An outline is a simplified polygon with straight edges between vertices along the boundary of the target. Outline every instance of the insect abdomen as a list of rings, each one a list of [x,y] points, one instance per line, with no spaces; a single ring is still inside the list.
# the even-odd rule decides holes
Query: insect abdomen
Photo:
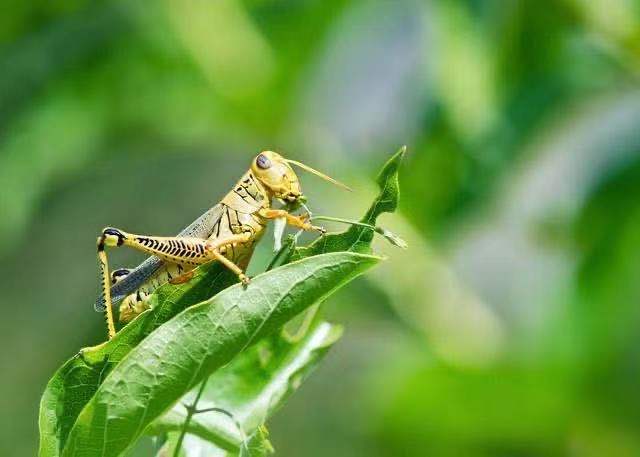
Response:
[[[166,283],[178,278],[192,270],[193,267],[176,264],[167,263],[152,276],[147,282],[134,292],[125,297],[120,305],[119,319],[123,322],[128,322],[145,310],[150,308],[148,299],[155,290]]]

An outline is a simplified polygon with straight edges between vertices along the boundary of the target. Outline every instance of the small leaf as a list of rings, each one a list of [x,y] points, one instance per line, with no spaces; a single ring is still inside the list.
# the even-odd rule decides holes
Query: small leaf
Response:
[[[183,395],[206,376],[229,362],[240,352],[256,341],[282,326],[293,317],[308,307],[323,300],[333,292],[378,262],[378,257],[352,253],[343,252],[322,255],[292,263],[258,276],[245,288],[239,284],[228,288],[207,301],[187,309],[152,333],[125,357],[108,375],[78,417],[69,435],[62,456],[89,455],[103,457],[119,455],[130,447],[152,421],[158,418],[176,403]]]
[[[291,255],[291,261],[327,252],[348,251],[371,253],[371,244],[374,234],[374,229],[353,225],[346,232],[334,234],[328,234],[317,239],[307,247],[297,247]],[[380,193],[360,222],[375,226],[377,219],[382,213],[395,211],[397,207],[400,193],[398,175],[399,168],[407,148],[403,146],[399,151],[390,158],[381,171],[377,179],[377,183],[380,189]]]

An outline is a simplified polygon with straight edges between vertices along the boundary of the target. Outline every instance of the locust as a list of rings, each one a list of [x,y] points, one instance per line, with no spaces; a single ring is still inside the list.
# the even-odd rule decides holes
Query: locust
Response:
[[[247,287],[251,281],[245,272],[257,242],[261,239],[269,222],[276,220],[305,231],[315,231],[324,236],[325,228],[311,224],[310,214],[296,215],[291,213],[306,202],[299,180],[291,165],[297,166],[347,190],[352,190],[338,181],[300,162],[288,159],[273,151],[263,151],[254,158],[249,169],[219,203],[212,207],[174,237],[153,236],[129,233],[114,227],[104,228],[97,240],[98,260],[101,274],[102,294],[95,303],[96,310],[105,313],[109,340],[116,334],[113,312],[113,303],[120,303],[119,318],[121,322],[128,322],[150,307],[149,298],[158,287],[166,283],[178,284],[189,280],[197,266],[213,261],[220,263],[237,275],[239,281]],[[121,268],[110,273],[106,248],[126,246],[151,255],[134,269]],[[272,207],[275,200],[285,206],[279,209]]]

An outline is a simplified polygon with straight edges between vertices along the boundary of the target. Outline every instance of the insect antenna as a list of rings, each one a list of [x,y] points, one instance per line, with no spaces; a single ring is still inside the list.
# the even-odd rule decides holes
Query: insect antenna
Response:
[[[284,160],[290,164],[295,165],[329,182],[348,191],[353,191],[351,188],[344,184],[302,163],[294,160],[286,159]]]

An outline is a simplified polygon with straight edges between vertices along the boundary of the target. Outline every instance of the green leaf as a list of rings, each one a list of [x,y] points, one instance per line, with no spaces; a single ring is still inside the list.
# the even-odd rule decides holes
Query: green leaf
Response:
[[[205,300],[237,281],[236,276],[220,264],[212,263],[197,269],[193,279],[187,283],[178,286],[166,284],[159,288],[152,297],[153,309],[142,314],[118,332],[113,339],[99,346],[83,349],[60,368],[49,382],[41,400],[39,421],[40,433],[40,456],[59,456],[64,447],[68,434],[82,409],[93,396],[109,372],[141,341],[161,325],[187,307]]]
[[[293,342],[279,333],[264,339],[234,359],[231,363],[215,373],[208,380],[206,389],[198,404],[199,411],[214,407],[223,409],[232,415],[234,420],[221,412],[213,411],[194,415],[189,423],[188,432],[217,445],[222,449],[236,453],[243,447],[244,435],[254,435],[266,421],[300,385],[310,372],[319,363],[342,334],[342,327],[317,320],[300,340]],[[167,414],[150,426],[146,432],[152,436],[180,430],[186,418],[186,410],[183,404],[191,404],[195,393],[191,392]]]
[[[349,251],[371,253],[371,242],[374,236],[374,229],[353,225],[346,232],[334,234],[328,234],[317,239],[307,247],[298,247],[293,250],[290,259],[295,260],[328,252]],[[384,212],[394,212],[397,208],[400,194],[398,172],[406,150],[404,145],[399,151],[390,158],[381,171],[377,179],[377,183],[380,188],[380,193],[375,200],[360,222],[375,225],[378,217]]]
[[[254,278],[250,287],[243,287],[239,284],[226,289],[207,301],[187,309],[149,335],[110,372],[78,417],[71,431],[62,456],[117,456],[129,448],[151,422],[166,412],[190,389],[203,378],[231,361],[236,355],[256,341],[281,327],[293,317],[311,305],[320,302],[333,292],[378,262],[378,257],[354,253],[340,252],[316,256],[289,264]]]

